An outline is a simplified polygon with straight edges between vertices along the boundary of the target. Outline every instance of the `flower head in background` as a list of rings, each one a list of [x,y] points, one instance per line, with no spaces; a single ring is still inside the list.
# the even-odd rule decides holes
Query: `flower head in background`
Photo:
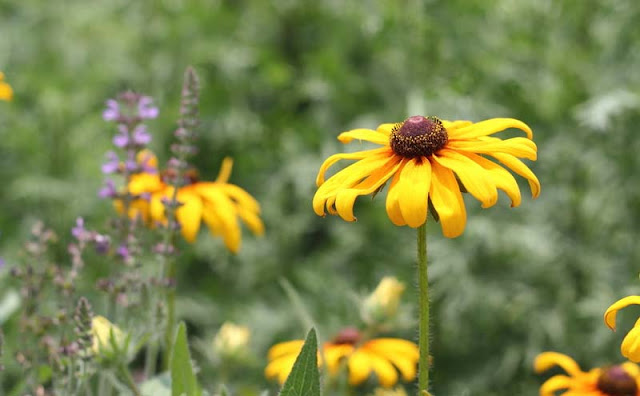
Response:
[[[409,341],[395,338],[378,338],[362,341],[360,332],[352,327],[343,330],[331,341],[324,344],[320,353],[325,366],[330,375],[338,374],[342,361],[346,361],[346,366],[349,372],[349,384],[354,386],[362,383],[368,379],[371,374],[375,373],[380,385],[386,388],[394,386],[399,380],[398,371],[405,381],[412,381],[416,375],[416,368],[419,357],[418,346]],[[304,340],[294,340],[277,344],[271,347],[268,353],[269,362],[265,369],[265,377],[277,379],[281,384],[285,382],[304,343]]]
[[[463,234],[466,222],[466,211],[461,192],[466,191],[482,203],[483,208],[492,207],[498,200],[498,190],[502,190],[510,197],[512,208],[521,204],[520,190],[514,177],[502,165],[528,180],[534,198],[540,193],[540,184],[536,176],[519,158],[537,159],[537,148],[532,139],[532,131],[527,125],[517,119],[501,118],[491,119],[476,123],[468,121],[447,121],[432,117],[414,116],[401,123],[380,125],[376,130],[366,129],[356,129],[342,133],[337,138],[344,144],[356,139],[368,141],[383,146],[375,149],[329,156],[321,166],[316,181],[318,188],[312,201],[315,213],[323,217],[325,209],[331,214],[337,214],[347,221],[354,221],[353,208],[356,198],[361,195],[376,194],[391,179],[386,201],[386,211],[392,222],[398,226],[408,225],[415,228],[425,224],[429,207],[440,222],[444,235],[452,238]],[[526,133],[526,137],[515,137],[504,140],[488,136],[509,128],[520,129]],[[325,180],[325,172],[340,159],[358,160]],[[503,165],[490,160],[486,156],[492,157]]]
[[[4,73],[0,71],[0,100],[5,100],[7,101],[12,100],[13,96],[13,89],[8,83],[4,82]]]
[[[249,344],[251,334],[249,328],[245,326],[241,326],[230,322],[225,322],[220,328],[213,341],[213,347],[215,352],[222,357],[227,358],[232,358],[241,356],[247,353],[247,349]]]
[[[366,323],[377,322],[383,322],[394,318],[397,314],[400,298],[405,290],[406,286],[396,278],[391,276],[385,276],[380,282],[374,291],[367,297],[362,305],[362,315]]]
[[[400,387],[399,387],[391,389],[387,388],[376,388],[371,396],[408,396],[404,388]]]
[[[117,355],[125,352],[126,337],[123,331],[103,316],[97,315],[92,318],[92,322],[91,330],[93,337],[92,351],[95,355],[109,360],[113,358]]]
[[[640,362],[640,318],[639,318],[632,329],[626,335],[621,345],[621,352],[623,356],[636,363]],[[605,324],[611,329],[615,331],[616,327],[616,317],[619,310],[630,305],[640,305],[640,296],[629,296],[619,300],[610,306],[606,311],[604,315]]]
[[[592,369],[587,372],[582,371],[576,362],[568,356],[554,352],[544,352],[537,357],[534,363],[534,370],[539,373],[546,371],[555,366],[561,367],[568,375],[555,375],[548,379],[540,388],[540,396],[553,396],[559,391],[566,391],[562,394],[569,396],[640,396],[640,369],[636,364],[629,362],[618,365]]]

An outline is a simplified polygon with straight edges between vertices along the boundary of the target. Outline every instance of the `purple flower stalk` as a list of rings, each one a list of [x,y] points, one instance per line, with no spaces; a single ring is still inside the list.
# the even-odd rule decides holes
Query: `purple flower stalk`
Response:
[[[142,119],[153,119],[157,117],[159,113],[158,107],[152,106],[153,101],[151,97],[145,96],[141,96],[138,101],[138,116]]]
[[[101,198],[114,198],[117,196],[117,192],[115,187],[115,183],[110,179],[106,179],[105,182],[104,186],[99,190],[98,196]]]
[[[110,99],[106,101],[107,107],[103,112],[103,119],[106,121],[114,121],[118,119],[120,117],[119,104],[116,100]]]
[[[119,164],[119,158],[115,152],[111,151],[110,151],[106,154],[107,160],[108,161],[104,163],[101,168],[103,173],[106,174],[110,174],[114,173],[118,170]]]

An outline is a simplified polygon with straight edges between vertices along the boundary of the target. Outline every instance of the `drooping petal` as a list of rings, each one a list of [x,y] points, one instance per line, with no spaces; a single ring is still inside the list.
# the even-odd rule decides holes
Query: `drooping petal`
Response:
[[[353,345],[349,344],[336,344],[326,343],[323,348],[324,360],[328,370],[330,374],[335,375],[339,370],[342,359],[347,358],[354,350]]]
[[[292,355],[297,356],[301,350],[304,343],[304,340],[292,340],[273,345],[269,350],[267,354],[268,359],[271,360],[284,355],[294,354]]]
[[[617,301],[609,307],[606,311],[604,315],[604,321],[607,326],[611,329],[615,331],[616,324],[616,320],[617,312],[622,309],[630,305],[640,305],[640,296],[627,296]]]
[[[622,355],[626,357],[630,360],[637,363],[640,362],[640,319],[638,319],[633,327],[625,337],[621,345],[621,351]]]
[[[205,202],[205,207],[202,215],[202,219],[212,231],[217,230],[222,235],[224,243],[231,252],[237,253],[240,247],[241,239],[241,230],[236,216],[237,212],[234,204],[222,190],[218,188],[218,184],[211,184],[204,186],[200,186],[197,191]]]
[[[372,193],[378,189],[391,178],[398,168],[402,159],[396,155],[387,160],[381,167],[375,170],[364,180],[352,188],[342,189],[337,192],[335,196],[335,208],[339,215],[346,221],[356,221],[353,212],[353,207],[356,197],[362,195],[367,195]]]
[[[403,218],[409,226],[415,228],[420,226],[426,222],[428,206],[428,195],[431,183],[431,166],[429,161],[425,157],[420,158],[407,161],[401,172],[397,186],[394,187],[398,196],[397,200],[399,208]]]
[[[471,125],[472,123],[471,121],[463,120],[450,121],[446,120],[441,120],[442,123],[444,128],[449,132],[450,131],[455,135],[454,129],[457,129]]]
[[[638,378],[640,375],[640,367],[636,364],[630,362],[626,362],[621,365],[622,367],[627,373],[638,381],[640,378]],[[636,325],[637,327],[637,322]]]
[[[520,129],[526,133],[528,139],[532,139],[533,135],[532,130],[523,122],[516,119],[508,118],[495,118],[476,123],[460,128],[455,129],[449,132],[449,139],[468,139],[477,137],[490,135],[504,130],[510,128]]]
[[[378,144],[385,145],[389,145],[389,139],[388,135],[379,132],[374,130],[368,129],[356,129],[341,133],[338,137],[338,140],[342,143],[349,143],[355,139],[359,140],[363,140]]]
[[[284,355],[273,360],[269,362],[265,369],[265,377],[269,379],[276,378],[280,384],[284,384],[285,381],[292,369],[298,354],[291,354],[289,355]]]
[[[450,238],[454,238],[462,234],[464,230],[466,222],[466,210],[456,178],[451,170],[442,166],[437,161],[431,162],[432,168],[432,177],[429,195],[432,203],[438,215],[444,235]]]
[[[150,212],[151,218],[154,222],[165,223],[166,221],[164,200],[172,199],[174,192],[174,187],[168,185],[165,189],[151,194],[150,203]]]
[[[136,195],[147,193],[153,193],[161,190],[165,188],[165,184],[161,180],[159,174],[145,173],[139,173],[131,176],[130,180],[128,184],[128,189],[131,194]]]
[[[467,157],[455,151],[447,149],[441,149],[438,154],[431,157],[441,165],[452,170],[458,177],[468,192],[481,202],[484,209],[493,206],[497,201],[498,196],[496,186],[489,173],[478,164]]]
[[[512,155],[519,158],[524,158],[535,161],[537,158],[537,145],[532,141],[522,137],[513,138],[504,140],[493,138],[487,138],[472,140],[465,140],[451,141],[447,143],[447,148],[454,150],[472,152],[482,154],[504,153]]]
[[[180,225],[182,234],[186,241],[191,243],[195,241],[197,234],[199,230],[203,212],[203,203],[199,196],[188,190],[184,191],[179,190],[178,193],[177,199],[182,205],[177,208],[176,213],[176,218]]]
[[[399,125],[399,123],[385,123],[380,125],[379,125],[376,130],[380,133],[384,134],[387,138],[390,136],[391,132],[396,125]]]
[[[238,215],[242,220],[254,234],[260,236],[264,235],[264,224],[260,218],[256,213],[245,208],[241,206],[237,206],[236,209]]]
[[[237,202],[237,204],[257,213],[260,213],[260,205],[257,200],[246,191],[237,185],[224,183],[226,184],[219,183],[217,186],[220,189],[233,200]],[[197,183],[202,185],[206,185],[208,183]]]
[[[372,370],[371,363],[370,359],[368,354],[364,353],[360,348],[352,353],[348,360],[349,378],[349,384],[353,385],[357,385],[365,381],[369,376]]]
[[[557,391],[570,388],[573,382],[573,379],[567,376],[563,375],[557,375],[550,378],[541,386],[539,396],[554,396]]]
[[[386,359],[371,352],[363,348],[362,352],[367,355],[371,363],[371,366],[377,377],[379,382],[383,387],[390,388],[398,382],[398,375],[395,369],[391,363]]]
[[[405,381],[411,381],[415,378],[417,370],[417,362],[419,358],[419,354],[418,347],[414,344],[405,340],[395,339],[375,339],[365,343],[362,347],[390,361],[393,365],[397,367]]]
[[[512,174],[502,167],[494,162],[487,159],[479,155],[471,153],[461,153],[480,165],[491,174],[490,175],[497,188],[503,190],[508,195],[511,200],[511,207],[516,207],[520,205],[521,201],[521,196],[518,184]]]
[[[537,356],[534,362],[534,369],[538,374],[555,366],[559,366],[572,376],[575,376],[583,373],[576,362],[570,356],[555,352],[543,352]]]
[[[389,151],[389,148],[379,148],[377,149],[360,151],[356,152],[348,153],[343,153],[335,154],[329,157],[324,161],[319,170],[316,180],[316,184],[319,188],[325,181],[325,174],[328,169],[334,164],[340,160],[344,159],[349,160],[361,160],[375,156],[380,153]]]
[[[534,173],[521,161],[515,157],[509,154],[496,153],[489,154],[498,160],[514,172],[519,175],[527,179],[529,185],[532,193],[533,198],[537,198],[540,193],[540,183]]]
[[[231,174],[233,165],[233,159],[229,157],[225,157],[223,160],[219,173],[216,179],[216,182],[221,183],[227,183]]]
[[[388,189],[386,203],[386,209],[388,216],[394,225],[399,226],[403,226],[407,224],[402,215],[399,204],[399,198],[401,190],[397,188],[401,173],[404,167],[409,160],[407,159],[403,159],[392,180],[391,184]]]

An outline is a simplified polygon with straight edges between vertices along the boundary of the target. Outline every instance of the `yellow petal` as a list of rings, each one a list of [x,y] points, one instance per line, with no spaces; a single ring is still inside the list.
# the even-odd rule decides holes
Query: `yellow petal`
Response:
[[[9,101],[12,100],[13,96],[13,90],[11,86],[0,79],[0,100],[5,100]]]
[[[604,315],[604,319],[605,323],[610,329],[615,330],[616,324],[616,316],[618,311],[630,305],[640,305],[640,296],[627,296],[617,301],[609,307],[606,311]]]
[[[383,134],[388,138],[391,133],[391,132],[395,126],[400,124],[402,123],[384,123],[386,124],[382,124],[377,127],[376,131]]]
[[[246,209],[246,208],[238,206],[236,209],[238,215],[254,234],[260,236],[264,235],[264,225],[262,221],[257,214],[252,211]]]
[[[481,166],[488,171],[497,188],[503,190],[508,195],[511,200],[511,207],[516,207],[520,205],[521,201],[521,196],[518,184],[512,174],[498,164],[483,157],[472,153],[461,153]]]
[[[453,129],[457,129],[471,125],[472,123],[471,121],[463,120],[450,121],[446,120],[441,120],[442,123],[444,128],[449,132],[450,130],[455,136],[455,132],[453,132]]]
[[[403,226],[407,224],[402,215],[399,204],[399,199],[401,191],[397,187],[403,168],[409,160],[407,159],[403,159],[393,178],[388,190],[387,194],[386,205],[386,209],[388,216],[394,225],[399,226]]]
[[[572,376],[575,376],[583,373],[576,362],[568,356],[557,352],[543,352],[537,356],[534,362],[534,369],[538,374],[555,366],[559,366]]]
[[[431,164],[426,158],[422,157],[419,159],[408,160],[401,172],[398,184],[394,187],[397,191],[398,197],[398,204],[403,218],[409,226],[415,228],[420,226],[425,223],[427,217],[428,203],[428,197],[431,181]]]
[[[131,194],[137,195],[145,193],[153,193],[161,190],[165,188],[165,186],[160,177],[159,174],[145,173],[140,173],[138,174],[132,175],[130,181],[128,185],[128,189]]]
[[[534,173],[521,161],[515,157],[509,154],[497,153],[489,154],[494,157],[514,172],[519,175],[527,179],[534,198],[538,197],[540,193],[540,183]]]
[[[325,363],[330,374],[335,375],[338,371],[340,367],[341,360],[347,357],[352,353],[354,349],[353,345],[347,344],[336,344],[326,343],[323,349]]]
[[[363,382],[367,379],[370,374],[372,369],[370,360],[368,355],[360,349],[358,349],[350,356],[348,360],[349,376],[349,384],[353,385],[357,385]]]
[[[567,376],[563,375],[557,375],[550,378],[541,386],[539,396],[554,396],[556,393],[556,391],[570,388],[575,380]]]
[[[640,362],[640,319],[638,319],[633,327],[625,337],[621,345],[621,352],[623,356],[636,363]]]
[[[419,350],[416,344],[407,340],[396,338],[377,338],[369,341],[365,344],[367,348],[374,348],[379,354],[383,355],[397,353],[403,354],[406,358],[417,362],[419,358]]]
[[[516,119],[508,118],[495,118],[493,119],[486,120],[460,128],[454,130],[449,133],[449,139],[466,139],[490,135],[504,130],[510,128],[520,129],[526,133],[528,139],[533,139],[533,134],[528,125]]]
[[[387,360],[382,357],[375,354],[363,348],[362,352],[368,356],[371,363],[372,370],[374,371],[381,385],[384,387],[390,388],[398,382],[398,375],[395,369],[391,363]]]
[[[437,161],[431,162],[432,168],[432,178],[429,196],[438,216],[444,235],[449,238],[455,238],[463,233],[466,223],[466,210],[457,181],[451,170],[442,166]]]
[[[221,234],[226,247],[233,253],[238,253],[241,242],[241,230],[237,218],[237,212],[234,204],[222,190],[218,188],[219,184],[211,184],[198,186],[198,193],[205,203],[202,215],[203,220],[214,234]]]
[[[151,219],[156,222],[165,223],[166,221],[165,212],[165,208],[163,200],[167,199],[171,199],[173,195],[174,188],[170,186],[163,190],[156,192],[151,195],[150,204],[150,209]]]
[[[219,173],[216,179],[216,182],[221,183],[227,183],[231,174],[233,165],[233,159],[229,157],[225,157],[223,160]]]
[[[201,223],[203,210],[203,203],[199,196],[189,191],[179,190],[177,199],[182,205],[177,208],[176,213],[176,218],[181,226],[181,232],[186,241],[191,243],[195,241]]]
[[[279,383],[283,384],[291,371],[297,357],[297,354],[293,354],[289,355],[285,355],[275,359],[269,362],[265,369],[264,373],[266,378],[270,379],[277,378]]]
[[[487,171],[475,162],[460,153],[448,149],[444,149],[439,151],[437,155],[433,155],[432,158],[441,165],[452,170],[458,177],[468,192],[481,202],[484,209],[493,206],[497,201],[498,196],[496,186]]]
[[[537,146],[533,141],[520,137],[503,140],[495,138],[486,138],[474,140],[469,140],[451,141],[447,144],[447,148],[458,151],[464,151],[485,154],[501,153],[510,154],[519,158],[524,158],[535,161],[537,158]]]
[[[633,363],[629,362],[626,362],[621,365],[624,370],[631,376],[637,380],[640,380],[639,375],[640,377],[640,368],[639,366]]]
[[[136,160],[138,164],[142,164],[147,168],[157,169],[158,165],[158,160],[155,154],[151,150],[147,149],[142,149],[136,156]]]
[[[316,184],[319,188],[325,181],[325,174],[328,169],[334,164],[340,160],[344,159],[349,160],[361,160],[366,158],[371,157],[383,152],[387,152],[390,150],[387,148],[378,148],[378,149],[359,151],[360,152],[345,153],[335,154],[326,159],[321,166],[316,179]]]
[[[260,213],[260,205],[257,200],[250,195],[250,194],[240,187],[236,185],[232,184],[228,184],[216,183],[217,188],[221,189],[227,195],[238,204],[248,209],[257,213]],[[206,185],[209,183],[196,183],[199,185]]]
[[[338,137],[338,140],[342,143],[348,143],[355,139],[359,140],[363,140],[378,144],[385,145],[389,145],[389,136],[374,130],[368,129],[356,129],[341,133]]]
[[[398,156],[392,156],[382,166],[375,170],[364,180],[352,188],[347,188],[339,190],[335,196],[335,208],[339,215],[346,221],[356,221],[353,212],[353,207],[355,200],[358,196],[371,194],[385,184],[389,178],[391,178],[398,168],[402,159]]]
[[[304,340],[292,340],[273,345],[269,350],[267,354],[269,361],[282,356],[290,354],[297,356],[301,350],[304,343]]]

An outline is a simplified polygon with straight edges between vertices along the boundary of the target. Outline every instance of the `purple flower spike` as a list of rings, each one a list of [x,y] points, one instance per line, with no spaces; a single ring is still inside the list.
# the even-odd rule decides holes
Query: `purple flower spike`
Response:
[[[126,245],[121,245],[117,248],[116,252],[122,259],[127,260],[130,256],[129,250]]]
[[[125,164],[126,168],[129,172],[134,172],[138,169],[138,165],[136,161],[132,159],[128,159]]]
[[[127,146],[129,143],[129,138],[128,134],[124,133],[119,133],[114,136],[112,141],[115,146],[119,148],[123,148]]]
[[[71,233],[78,241],[82,241],[86,237],[87,231],[84,226],[84,220],[81,216],[76,219],[76,226],[71,229]]]
[[[116,120],[120,117],[119,106],[118,102],[116,100],[110,99],[111,100],[107,100],[106,105],[107,103],[107,107],[103,112],[103,119],[106,121],[112,121]]]
[[[110,179],[107,179],[104,186],[100,189],[98,194],[100,198],[115,198],[117,194],[114,182]]]
[[[157,107],[152,106],[152,98],[147,96],[143,96],[139,99],[138,106],[138,116],[143,119],[153,119],[157,117],[159,112]]]
[[[119,166],[119,159],[116,153],[112,151],[110,151],[106,154],[107,158],[107,162],[103,164],[101,168],[103,173],[105,174],[109,174],[113,173],[117,171]]]
[[[151,135],[148,132],[145,125],[144,124],[140,124],[134,129],[133,134],[133,140],[134,144],[141,146],[144,146],[150,143],[151,139]]]

